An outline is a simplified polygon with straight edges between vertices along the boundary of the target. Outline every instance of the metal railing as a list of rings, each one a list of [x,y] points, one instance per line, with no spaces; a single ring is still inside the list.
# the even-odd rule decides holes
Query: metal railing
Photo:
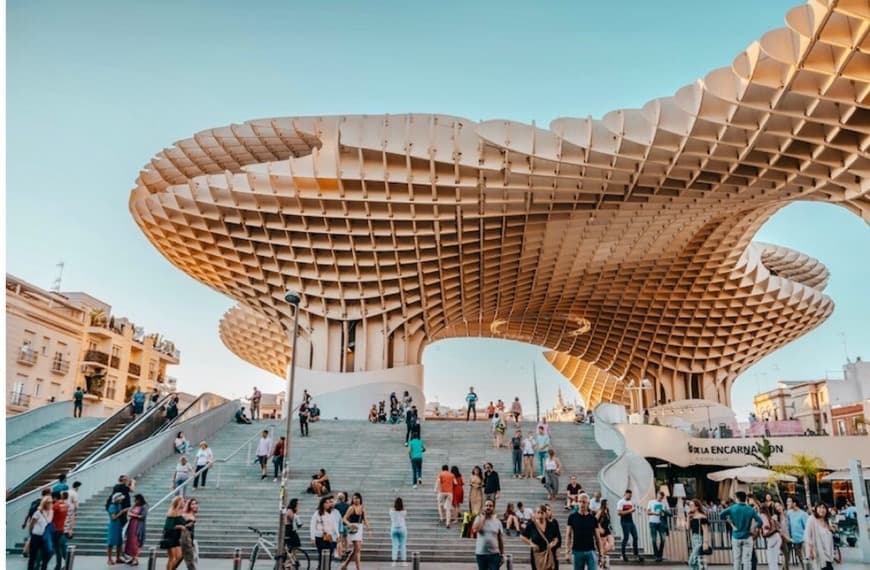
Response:
[[[23,364],[32,366],[36,364],[39,355],[38,352],[28,345],[23,345],[19,350],[17,358],[17,362]]]
[[[70,361],[66,359],[61,358],[59,359],[53,359],[51,367],[51,372],[62,375],[64,375],[69,371],[70,365]]]
[[[89,350],[85,353],[83,361],[86,362],[92,362],[104,365],[108,365],[109,359],[109,354],[101,351],[95,350]]]
[[[120,368],[120,357],[116,356],[111,356],[109,360],[109,365],[111,368],[118,369]]]
[[[221,477],[223,469],[222,466],[228,462],[241,452],[243,449],[247,449],[246,459],[246,463],[251,463],[251,449],[254,441],[261,437],[262,430],[255,434],[245,442],[241,444],[238,448],[225,457],[216,459],[213,463],[218,464],[217,474],[216,487],[220,488]],[[270,433],[274,430],[276,424],[269,424],[265,429],[269,429]]]
[[[31,396],[22,392],[12,391],[14,392],[10,392],[10,396],[8,402],[9,405],[23,407],[29,407],[30,405]]]
[[[131,361],[128,365],[128,373],[137,377],[141,375],[141,366],[132,362]]]

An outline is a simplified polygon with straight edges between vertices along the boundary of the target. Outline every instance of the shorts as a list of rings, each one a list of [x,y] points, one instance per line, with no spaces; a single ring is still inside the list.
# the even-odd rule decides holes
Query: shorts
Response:
[[[256,460],[260,465],[262,467],[266,466],[268,460],[268,456],[257,456]]]

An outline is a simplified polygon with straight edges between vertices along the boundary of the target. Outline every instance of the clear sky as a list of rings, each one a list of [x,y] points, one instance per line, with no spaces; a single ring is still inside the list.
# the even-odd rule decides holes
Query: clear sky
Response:
[[[639,107],[653,97],[664,96],[726,64],[767,30],[784,25],[785,12],[797,2],[774,0],[623,2],[331,2],[150,0],[146,2],[34,0],[10,0],[7,5],[7,271],[47,288],[55,277],[55,262],[65,260],[64,290],[84,290],[113,304],[115,312],[174,340],[183,353],[183,364],[174,371],[184,390],[242,394],[255,384],[272,392],[282,387],[276,378],[237,359],[221,345],[216,324],[232,301],[204,287],[170,265],[146,240],[128,214],[128,195],[139,169],[158,150],[199,130],[260,117],[315,114],[437,112],[479,119],[505,118],[545,125],[556,116],[598,116],[619,107]],[[837,207],[801,204],[783,210],[760,231],[759,239],[797,249],[821,259],[833,273],[828,291],[838,306],[825,325],[756,365],[735,385],[735,406],[743,417],[757,388],[768,389],[779,379],[816,378],[838,374],[844,360],[843,332],[851,355],[870,355],[870,311],[866,294],[870,280],[870,232],[865,222]],[[516,395],[531,403],[531,361],[536,358],[543,403],[551,405],[558,385],[569,387],[540,357],[538,348],[497,341],[461,339],[438,342],[425,351],[427,397],[457,404],[471,382],[485,400]]]

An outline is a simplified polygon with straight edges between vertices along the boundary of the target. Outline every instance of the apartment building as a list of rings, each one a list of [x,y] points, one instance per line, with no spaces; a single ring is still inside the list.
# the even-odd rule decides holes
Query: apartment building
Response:
[[[805,381],[781,381],[774,390],[756,395],[754,399],[755,414],[760,419],[778,420],[791,419],[799,420],[804,429],[817,433],[825,433],[833,435],[854,435],[867,433],[867,423],[870,419],[870,364],[859,357],[853,362],[847,362],[843,367],[844,375],[843,379],[829,379]]]
[[[18,413],[54,401],[71,399],[78,385],[86,391],[86,406],[92,415],[104,415],[120,407],[138,387],[144,391],[151,391],[156,388],[163,393],[176,390],[176,380],[167,374],[167,367],[180,363],[180,353],[172,342],[155,333],[149,334],[125,318],[112,315],[112,306],[83,292],[50,292],[7,273],[6,281],[7,381],[7,415]]]

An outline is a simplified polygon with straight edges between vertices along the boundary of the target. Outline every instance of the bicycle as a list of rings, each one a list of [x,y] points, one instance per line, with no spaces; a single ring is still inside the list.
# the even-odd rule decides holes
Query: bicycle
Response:
[[[287,554],[281,555],[277,554],[278,544],[264,537],[269,536],[276,536],[277,533],[273,531],[263,531],[254,527],[249,526],[248,529],[258,535],[257,541],[252,548],[250,558],[250,563],[249,570],[253,570],[257,561],[260,551],[263,551],[274,564],[274,570],[310,570],[310,558],[308,553],[300,548],[293,548]],[[280,558],[286,558],[283,562]]]

